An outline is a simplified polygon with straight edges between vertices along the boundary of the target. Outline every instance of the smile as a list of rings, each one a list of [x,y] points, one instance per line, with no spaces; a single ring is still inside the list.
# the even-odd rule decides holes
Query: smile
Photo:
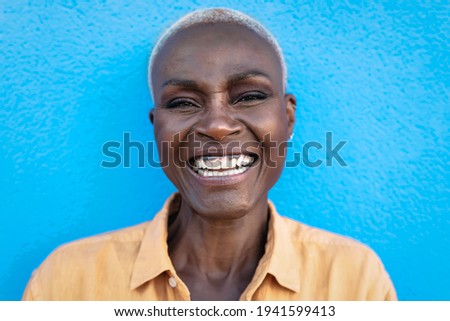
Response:
[[[199,175],[203,177],[229,176],[234,175],[240,174],[246,172],[255,161],[257,157],[241,154],[237,155],[223,156],[204,156],[195,158],[190,164],[192,169]]]

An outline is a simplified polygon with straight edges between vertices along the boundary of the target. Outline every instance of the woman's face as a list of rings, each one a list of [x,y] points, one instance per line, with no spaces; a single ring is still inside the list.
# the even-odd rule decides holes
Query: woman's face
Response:
[[[243,216],[259,201],[266,198],[269,190],[278,179],[284,166],[285,156],[285,144],[292,131],[294,120],[295,97],[284,93],[281,65],[273,48],[254,32],[239,26],[223,24],[195,25],[172,36],[156,57],[152,74],[152,79],[155,107],[150,114],[159,151],[159,155],[166,174],[180,192],[185,202],[200,215],[215,219],[229,219]]]

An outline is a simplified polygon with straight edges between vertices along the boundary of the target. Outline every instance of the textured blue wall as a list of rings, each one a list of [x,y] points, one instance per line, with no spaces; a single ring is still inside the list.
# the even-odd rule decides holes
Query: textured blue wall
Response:
[[[393,3],[329,5],[307,1],[221,1],[166,1],[163,5],[150,1],[41,1],[1,0],[0,5],[0,138],[0,234],[1,254],[0,275],[0,299],[18,300],[31,273],[52,249],[64,242],[140,222],[151,218],[174,189],[160,169],[138,168],[136,156],[130,168],[105,169],[99,165],[105,158],[101,152],[102,145],[109,140],[121,141],[123,133],[130,132],[132,140],[151,141],[154,135],[146,115],[152,104],[146,85],[146,65],[150,49],[160,32],[178,17],[196,8],[221,5],[244,11],[266,24],[279,40],[287,59],[289,71],[289,90],[298,96],[296,133],[290,157],[308,141],[325,142],[325,131],[333,132],[333,140],[348,140],[340,153],[349,166],[309,168],[305,166],[287,169],[270,195],[281,212],[307,223],[359,239],[374,248],[382,258],[396,286],[400,298],[409,300],[450,299],[449,141],[449,7],[444,3],[403,1]]]

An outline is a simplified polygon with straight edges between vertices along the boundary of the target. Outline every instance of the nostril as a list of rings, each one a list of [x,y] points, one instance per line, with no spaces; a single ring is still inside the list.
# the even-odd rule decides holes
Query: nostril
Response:
[[[199,134],[208,137],[217,141],[221,141],[225,139],[230,136],[234,136],[240,133],[241,131],[239,130],[226,128],[224,127],[211,127],[204,130],[201,129],[197,131],[198,133]]]
[[[230,136],[234,136],[239,134],[243,131],[243,127],[242,123],[230,117],[217,117],[213,118],[209,117],[198,124],[195,131],[199,134],[215,140],[217,141],[221,141]]]

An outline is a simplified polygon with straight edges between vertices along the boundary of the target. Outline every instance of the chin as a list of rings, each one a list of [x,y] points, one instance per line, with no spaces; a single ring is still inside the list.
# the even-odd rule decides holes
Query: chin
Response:
[[[247,193],[242,193],[236,190],[220,191],[207,193],[208,195],[203,196],[197,195],[194,198],[193,195],[189,195],[189,199],[186,199],[190,207],[202,217],[210,219],[220,219],[228,220],[241,218],[251,211],[254,207],[259,198],[255,196],[252,196]]]

